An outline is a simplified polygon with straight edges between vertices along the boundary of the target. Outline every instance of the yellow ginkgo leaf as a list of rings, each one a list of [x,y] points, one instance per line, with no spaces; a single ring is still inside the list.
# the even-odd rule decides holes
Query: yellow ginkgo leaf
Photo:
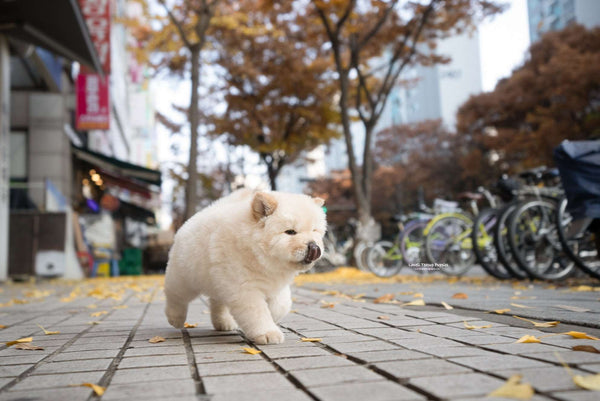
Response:
[[[193,323],[195,324],[187,323],[188,322],[184,323],[184,328],[196,328],[198,325],[198,323]]]
[[[328,303],[324,302],[322,306],[321,304],[321,308],[333,308],[335,307],[335,303]]]
[[[522,375],[513,375],[500,387],[489,394],[488,393],[488,397],[499,397],[510,398],[520,400],[529,400],[534,395],[534,391],[531,385],[527,383],[521,383]]]
[[[166,341],[165,338],[158,336],[156,336],[148,340],[150,344],[151,343],[157,343]]]
[[[378,316],[377,319],[382,320],[389,320],[390,318],[391,317],[384,315],[380,315],[382,316]]]
[[[108,314],[108,311],[100,311],[92,313],[89,315],[92,317],[98,317],[103,315]]]
[[[488,312],[489,313],[503,314],[511,311],[511,309],[507,308],[503,309],[499,309]]]
[[[554,327],[561,323],[558,321],[542,322],[538,322],[513,315],[513,317],[531,323],[536,327],[545,327],[543,328]]]
[[[464,293],[456,293],[451,297],[454,299],[468,299],[468,295]]]
[[[477,326],[468,324],[465,320],[464,322],[463,320],[465,328],[470,329],[468,330],[479,329],[491,328],[492,326],[492,324],[490,324],[482,326]]]
[[[15,344],[32,342],[33,338],[34,337],[25,337],[27,338],[22,338],[17,340],[11,341],[5,343],[7,347],[9,347]]]
[[[305,337],[301,338],[301,341],[304,342],[320,342],[323,340],[320,338],[303,338]]]
[[[3,329],[7,327],[6,325],[1,325],[0,323],[0,329]]]
[[[15,345],[14,349],[25,350],[44,350],[44,348],[39,346],[34,345],[29,343],[23,343]]]
[[[518,308],[533,309],[535,309],[535,307],[532,307],[528,306],[515,303],[511,303],[510,305]]]
[[[422,293],[415,293],[413,296],[413,298],[423,298],[424,296],[424,294]]]
[[[45,329],[45,328],[38,324],[38,328],[39,327],[43,330],[45,335],[51,335],[60,334],[60,331],[50,331]]]
[[[518,343],[541,343],[541,340],[538,338],[532,335],[524,335],[515,342]]]
[[[443,301],[441,303],[443,307],[447,310],[451,310],[454,309],[452,306]]]
[[[112,310],[113,309],[117,310],[120,309],[124,309],[128,308],[128,305],[116,305],[118,306],[113,306]]]
[[[426,305],[423,299],[418,299],[405,303],[401,304],[400,306],[424,306]]]
[[[81,383],[83,384],[73,385],[71,386],[78,387],[88,387],[92,389],[96,395],[101,396],[104,394],[105,390],[105,388],[95,384],[91,383]]]
[[[568,331],[570,332],[560,333],[563,334],[568,335],[575,338],[580,339],[599,340],[600,340],[599,338],[592,336],[589,335],[583,332],[572,331]]]
[[[388,293],[377,298],[372,302],[377,303],[388,303],[394,300],[394,294],[390,293]]]
[[[246,347],[243,347],[242,350],[246,353],[254,355],[259,354],[263,351],[261,351],[253,348]]]
[[[596,391],[600,391],[600,373],[597,374],[584,376],[580,375],[574,375],[572,378],[574,383],[580,387],[589,390]]]

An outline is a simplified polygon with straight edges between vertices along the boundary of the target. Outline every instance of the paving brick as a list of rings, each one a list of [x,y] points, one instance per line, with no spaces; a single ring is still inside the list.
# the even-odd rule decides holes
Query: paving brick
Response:
[[[119,349],[114,349],[110,350],[96,350],[90,351],[68,352],[63,352],[53,357],[52,360],[56,362],[61,361],[68,361],[90,359],[108,358],[112,358],[116,357],[119,352]]]
[[[262,346],[261,350],[272,359],[284,358],[299,357],[314,356],[327,355],[331,355],[331,354],[318,346],[304,347],[273,348],[271,348],[268,346]]]
[[[327,367],[352,366],[355,364],[342,356],[327,355],[325,356],[316,356],[308,357],[288,358],[278,359],[276,363],[287,371],[306,369],[311,369]]]
[[[249,393],[256,392],[261,392],[269,390],[295,390],[295,387],[281,375],[277,373],[252,373],[250,374],[206,377],[202,379],[205,388],[207,393],[211,394],[235,392],[245,392]]]
[[[43,363],[34,371],[39,374],[45,373],[52,374],[78,372],[91,371],[106,370],[112,361],[113,359],[106,358],[104,359],[78,360],[76,361],[64,361]]]
[[[194,380],[190,379],[172,380],[168,382],[167,386],[165,382],[139,383],[119,384],[109,386],[102,398],[103,401],[126,399],[132,400],[141,399],[140,394],[151,394],[153,398],[175,397],[185,395],[194,395],[196,390]]]
[[[304,392],[299,389],[288,389],[284,390],[273,390],[265,391],[259,390],[248,392],[249,391],[237,392],[232,392],[212,394],[210,396],[210,401],[271,401],[275,400],[290,401],[310,401],[313,399]]]
[[[478,373],[467,373],[465,374],[449,375],[414,378],[409,379],[409,383],[418,387],[440,398],[477,397],[483,397],[502,385],[505,382],[493,377]]]
[[[0,401],[19,401],[28,400],[45,401],[68,400],[86,400],[92,393],[92,389],[85,387],[65,387],[63,388],[16,391],[11,391],[0,394]]]
[[[536,390],[545,392],[552,391],[559,391],[576,390],[581,389],[576,386],[568,372],[562,367],[553,367],[530,369],[520,369],[502,370],[494,371],[495,374],[508,378],[515,374],[519,374],[523,376],[522,381],[530,383]],[[571,369],[572,374],[587,375],[588,373],[575,369]]]
[[[121,369],[132,368],[136,368],[150,366],[165,366],[184,365],[188,365],[187,356],[183,354],[177,354],[173,355],[164,355],[156,356],[158,355],[146,356],[136,356],[123,358],[120,362],[118,367]]]
[[[358,383],[354,383],[310,388],[310,391],[318,397],[320,401],[337,401],[341,400],[350,401],[360,401],[364,400],[375,401],[401,401],[424,400],[425,397],[413,391],[391,382],[379,381],[380,382]]]
[[[447,361],[439,359],[426,359],[422,360],[399,361],[387,362],[378,362],[374,365],[398,378],[402,379],[427,376],[436,376],[441,375],[472,372],[471,370],[465,367],[457,365]]]
[[[38,362],[48,356],[48,353],[43,353],[35,351],[38,353],[30,353],[24,356],[21,351],[21,355],[17,355],[11,354],[5,354],[0,352],[0,366],[12,365],[23,364],[33,364]]]
[[[401,346],[402,347],[415,350],[425,350],[432,347],[448,346],[448,347],[461,345],[462,344],[453,341],[424,334],[421,334],[419,337],[407,339],[396,339],[391,341]]]
[[[240,351],[242,347],[246,347],[249,346],[245,343],[238,343],[230,344],[232,343],[218,344],[192,344],[192,348],[195,353],[202,353],[225,352],[235,352]]]
[[[399,347],[397,345],[383,341],[375,340],[370,341],[358,342],[349,343],[328,344],[337,351],[341,353],[360,352],[372,351],[389,350],[398,349]]]
[[[357,329],[356,331],[363,334],[371,336],[377,337],[388,340],[397,339],[411,339],[419,337],[422,334],[403,330],[398,328],[386,327],[388,328],[377,328]]]
[[[568,351],[557,352],[563,360],[567,363],[572,364],[587,364],[600,363],[600,354],[584,352],[575,352],[570,350]],[[521,355],[528,356],[537,359],[554,363],[559,362],[554,352],[551,353],[524,353]]]
[[[567,401],[598,401],[598,393],[593,391],[578,390],[580,391],[572,391],[552,393],[556,397],[560,400]]]
[[[28,369],[34,365],[32,364],[28,364],[26,365],[10,365],[0,366],[0,377],[15,377],[26,371]]]
[[[189,366],[168,366],[164,367],[152,367],[128,369],[117,369],[110,383],[117,384],[122,384],[140,382],[164,381],[180,379],[186,379],[191,377]]]
[[[497,355],[496,353],[465,345],[461,346],[445,347],[432,347],[422,350],[421,352],[443,358],[461,357],[468,356],[490,356]]]
[[[381,381],[383,377],[366,368],[361,366],[349,366],[347,367],[337,367],[313,369],[301,370],[294,371],[290,373],[304,385],[308,387],[328,385],[351,382]]]
[[[40,375],[36,374],[27,377],[11,388],[11,391],[29,390],[45,388],[67,387],[71,385],[87,382],[96,383],[101,379],[104,374],[104,371],[95,371],[93,372],[67,373],[55,375],[57,374],[44,374]]]
[[[487,356],[477,356],[469,357],[451,358],[452,361],[458,364],[483,371],[489,372],[493,372],[497,370],[510,369],[522,369],[542,367],[546,367],[549,365],[542,362],[513,355],[489,355]]]
[[[273,372],[275,371],[275,367],[269,362],[260,358],[259,360],[249,361],[239,361],[219,362],[209,363],[211,362],[198,363],[197,368],[201,377],[238,374],[252,373]]]
[[[387,361],[400,361],[422,359],[426,359],[431,358],[431,356],[417,351],[400,349],[395,349],[393,350],[374,351],[364,352],[349,352],[348,355],[359,359],[368,363]]]
[[[482,345],[482,348],[498,351],[505,353],[521,355],[527,353],[544,353],[560,351],[564,351],[564,348],[548,345],[541,343],[512,343],[508,344],[500,344]]]

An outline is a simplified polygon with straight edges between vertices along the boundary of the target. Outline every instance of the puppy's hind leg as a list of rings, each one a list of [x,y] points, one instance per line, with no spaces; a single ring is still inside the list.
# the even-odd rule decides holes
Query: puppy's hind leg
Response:
[[[213,298],[210,298],[210,304],[211,320],[214,327],[218,331],[228,331],[237,329],[238,325],[226,306],[222,303],[218,301]]]
[[[174,328],[183,328],[187,316],[188,306],[191,301],[199,294],[196,293],[192,293],[188,290],[186,291],[184,283],[178,281],[177,277],[173,274],[170,274],[168,269],[165,281],[164,291],[166,296],[166,303],[165,312],[168,321]]]

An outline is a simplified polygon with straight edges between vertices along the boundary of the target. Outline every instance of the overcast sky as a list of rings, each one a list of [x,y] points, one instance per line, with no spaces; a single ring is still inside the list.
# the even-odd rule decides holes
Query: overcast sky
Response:
[[[529,37],[526,0],[504,0],[505,4],[509,2],[510,8],[503,13],[480,25],[480,43],[482,78],[482,87],[485,92],[493,90],[497,81],[510,75],[512,70],[522,64],[525,54],[530,42]]]

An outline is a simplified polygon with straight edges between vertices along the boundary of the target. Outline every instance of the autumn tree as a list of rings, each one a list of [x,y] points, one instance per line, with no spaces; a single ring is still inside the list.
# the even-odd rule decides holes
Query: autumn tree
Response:
[[[530,46],[527,59],[522,66],[514,70],[511,76],[499,82],[493,91],[471,97],[459,110],[457,118],[459,132],[472,143],[471,163],[483,166],[487,165],[506,172],[514,172],[539,165],[553,165],[552,150],[564,139],[588,139],[600,137],[600,47],[600,28],[588,30],[578,25],[572,25],[563,30],[545,34],[540,40]],[[471,174],[478,174],[477,170],[471,168]]]
[[[212,135],[227,135],[229,142],[235,145],[246,145],[256,152],[266,167],[271,188],[275,191],[277,177],[282,168],[296,159],[303,151],[312,149],[339,135],[336,124],[339,116],[334,103],[335,88],[327,75],[330,70],[330,60],[316,44],[308,41],[314,38],[306,33],[311,28],[306,20],[294,12],[291,2],[276,3],[270,7],[259,8],[262,2],[254,0],[241,1],[236,12],[221,20],[215,36],[219,51],[216,64],[220,66],[219,74],[226,111],[212,118]]]
[[[437,40],[471,29],[480,18],[501,11],[500,7],[490,1],[478,0],[432,0],[425,2],[410,2],[374,0],[366,1],[312,0],[308,11],[322,28],[323,39],[333,58],[335,75],[339,92],[339,108],[348,158],[348,166],[352,175],[354,196],[361,226],[358,235],[362,240],[372,237],[374,222],[372,216],[373,137],[375,127],[384,109],[391,90],[397,83],[404,69],[408,66],[419,63],[428,65],[446,61],[445,56],[434,54]],[[351,118],[360,119],[364,132],[364,151],[359,160],[355,150],[355,132],[351,127]]]
[[[186,208],[185,217],[189,218],[196,212],[198,200],[198,170],[197,166],[198,150],[198,128],[200,123],[199,104],[199,90],[201,83],[201,67],[202,63],[201,52],[206,48],[211,22],[215,16],[219,14],[219,6],[223,7],[227,0],[136,0],[142,7],[142,14],[126,22],[132,30],[139,44],[133,51],[140,61],[145,62],[156,70],[166,69],[172,73],[189,79],[191,88],[189,106],[187,110],[190,140],[189,157],[185,190]]]

